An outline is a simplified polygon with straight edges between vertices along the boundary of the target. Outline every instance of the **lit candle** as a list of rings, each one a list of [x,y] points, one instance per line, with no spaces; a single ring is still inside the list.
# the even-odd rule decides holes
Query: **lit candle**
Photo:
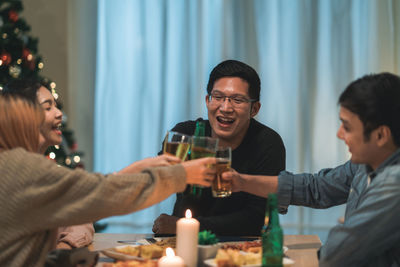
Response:
[[[196,219],[192,218],[191,210],[187,209],[185,214],[185,218],[182,218],[177,221],[177,241],[176,245],[177,255],[181,257],[184,261],[187,267],[197,267],[198,239],[198,235],[200,223]]]
[[[158,267],[184,267],[184,262],[182,258],[178,256],[175,256],[175,254],[172,248],[168,247],[166,250],[166,256],[163,256],[158,262]]]

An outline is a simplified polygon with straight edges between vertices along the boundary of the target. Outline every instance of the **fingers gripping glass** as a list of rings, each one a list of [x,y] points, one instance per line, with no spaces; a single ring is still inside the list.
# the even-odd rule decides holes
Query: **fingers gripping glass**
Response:
[[[223,180],[221,176],[223,172],[230,171],[232,154],[231,149],[230,147],[219,147],[216,152],[215,158],[216,157],[217,158],[216,171],[216,176],[214,180],[213,179],[212,190],[212,195],[215,197],[226,197],[230,196],[232,192],[231,189],[231,183],[232,182]]]
[[[193,136],[191,140],[191,159],[197,159],[207,157],[214,157],[218,146],[218,139],[216,138],[200,136]],[[196,197],[200,197],[202,193],[202,187],[204,186],[196,185],[192,185],[191,188],[191,195],[195,196]]]
[[[258,101],[254,99],[249,99],[243,96],[239,95],[227,96],[222,94],[212,93],[212,94],[208,96],[211,104],[219,105],[225,102],[226,98],[233,106],[241,106],[250,102],[254,102]]]

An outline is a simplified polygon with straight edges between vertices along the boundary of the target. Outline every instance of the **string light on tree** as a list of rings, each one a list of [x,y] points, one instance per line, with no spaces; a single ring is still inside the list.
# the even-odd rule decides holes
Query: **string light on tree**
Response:
[[[2,62],[3,63],[1,64],[6,66],[10,64],[12,60],[11,55],[11,54],[7,52],[4,52],[0,54],[0,58]]]
[[[15,23],[16,22],[18,21],[18,13],[14,10],[10,10],[9,13],[9,20]]]

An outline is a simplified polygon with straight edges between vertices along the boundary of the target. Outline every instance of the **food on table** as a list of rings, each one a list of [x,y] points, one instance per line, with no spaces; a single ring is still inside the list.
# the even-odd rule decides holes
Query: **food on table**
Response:
[[[104,263],[103,266],[106,267],[157,267],[157,261],[149,260],[140,261],[138,260],[132,260],[130,261],[118,261],[115,263]]]
[[[152,245],[131,246],[117,247],[116,246],[115,251],[125,254],[133,256],[142,257],[140,258],[149,259],[159,258],[164,255],[163,254],[163,248],[155,244],[150,244]]]
[[[244,252],[239,250],[233,249],[227,248],[229,249],[219,249],[216,256],[215,261],[218,267],[235,266],[243,266],[248,265],[261,264],[261,253]]]
[[[115,251],[125,254],[133,256],[139,256],[140,252],[140,246],[129,246],[129,245],[127,246],[117,247],[116,246]]]
[[[176,248],[176,237],[173,237],[169,238],[163,239],[159,241],[158,241],[155,243],[154,244],[159,246],[163,248],[165,250],[167,247]]]
[[[127,246],[118,247],[114,248],[115,251],[121,253],[126,254],[132,256],[140,257],[146,259],[154,259],[159,258],[165,255],[165,251],[167,247],[176,248],[176,237],[172,237],[172,238],[163,239],[153,244],[148,245],[132,246],[129,245]]]
[[[251,241],[238,243],[231,243],[225,244],[219,249],[215,258],[215,262],[218,267],[231,267],[251,265],[256,264],[261,265],[261,255],[262,251],[261,247],[261,243],[260,239],[255,241]]]
[[[261,252],[261,249],[262,245],[261,240],[256,240],[254,241],[249,241],[237,243],[229,243],[225,244],[220,248],[224,249],[228,249],[228,248],[245,251],[248,252]]]
[[[163,248],[155,244],[151,245],[146,245],[140,246],[140,257],[145,258],[143,259],[148,259],[161,258],[163,255]]]

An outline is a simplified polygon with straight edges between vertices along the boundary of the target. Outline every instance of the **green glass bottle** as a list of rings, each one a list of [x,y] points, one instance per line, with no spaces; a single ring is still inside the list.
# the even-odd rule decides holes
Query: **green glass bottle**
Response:
[[[203,121],[197,121],[196,124],[195,133],[194,131],[194,136],[205,136],[205,122]],[[191,194],[195,197],[200,197],[202,194],[202,187],[194,185],[192,185],[191,188]],[[191,155],[191,159],[195,159],[192,157]]]
[[[283,231],[280,225],[279,221],[279,217],[277,205],[277,194],[269,194],[268,197],[267,207],[265,219],[265,223],[263,227],[261,232],[262,242],[262,267],[283,267]]]
[[[203,121],[197,121],[196,124],[195,133],[194,131],[194,136],[205,136],[205,122]]]

